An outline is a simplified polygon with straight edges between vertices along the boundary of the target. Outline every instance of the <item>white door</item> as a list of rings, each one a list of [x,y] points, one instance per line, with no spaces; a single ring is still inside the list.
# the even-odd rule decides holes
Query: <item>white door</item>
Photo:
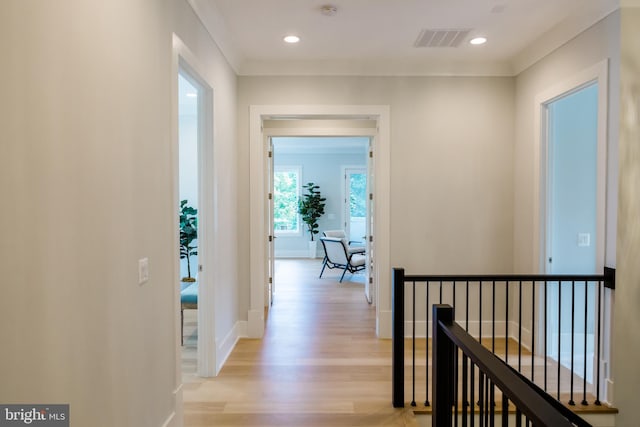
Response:
[[[597,253],[597,243],[598,143],[598,84],[594,83],[547,103],[547,151],[548,155],[547,174],[547,244],[546,271],[550,274],[595,274],[598,268]],[[594,336],[595,294],[593,287],[588,291],[584,283],[573,284],[566,282],[560,287],[556,282],[548,288],[547,297],[548,312],[547,343],[548,354],[568,368],[573,364],[575,373],[582,376],[587,362],[587,380],[591,381],[593,368]],[[585,304],[588,314],[586,325],[584,320]]]
[[[267,169],[267,183],[268,187],[267,210],[267,229],[269,234],[267,240],[267,294],[266,299],[268,308],[272,305],[274,300],[275,286],[275,239],[276,239],[274,227],[274,151],[272,138],[268,136],[267,141],[268,146]]]
[[[366,256],[367,270],[365,286],[365,293],[367,300],[370,304],[376,304],[375,298],[377,285],[374,281],[375,274],[374,273],[375,262],[374,243],[375,236],[373,236],[374,224],[374,205],[375,201],[373,196],[374,192],[374,185],[375,179],[374,175],[373,140],[370,138],[368,157],[368,165],[367,169],[368,173],[366,185],[367,186],[366,197],[367,208],[366,229]]]

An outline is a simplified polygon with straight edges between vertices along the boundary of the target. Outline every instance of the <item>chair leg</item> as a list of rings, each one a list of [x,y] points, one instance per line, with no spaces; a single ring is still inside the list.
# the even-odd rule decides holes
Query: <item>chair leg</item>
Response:
[[[339,282],[342,283],[342,281],[346,272],[347,272],[348,268],[348,266],[345,266],[345,269],[344,269],[341,277]]]
[[[324,260],[323,264],[320,275],[319,274],[319,278],[321,278],[325,268],[327,264],[326,259],[325,257],[325,262]]]

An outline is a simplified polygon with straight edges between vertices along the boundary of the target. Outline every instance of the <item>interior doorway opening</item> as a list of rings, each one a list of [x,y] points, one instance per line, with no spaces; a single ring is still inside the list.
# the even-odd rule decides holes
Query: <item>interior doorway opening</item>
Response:
[[[583,274],[602,273],[605,263],[605,246],[609,245],[606,234],[607,140],[607,61],[595,65],[556,85],[536,97],[536,121],[539,125],[540,158],[539,201],[540,218],[538,264],[541,271],[547,274]],[[602,360],[608,360],[609,349],[606,330],[610,330],[610,301],[605,290],[600,296],[596,295],[593,284],[565,282],[551,285],[537,296],[537,317],[539,323],[548,314],[546,322],[539,325],[535,346],[540,355],[552,359],[571,370],[588,384],[605,381],[608,374],[604,366],[597,366],[595,348],[602,348]],[[601,342],[596,343],[594,331],[596,323],[601,324],[604,331]],[[598,317],[595,300],[603,301],[604,310]]]
[[[176,207],[178,215],[180,258],[178,264],[180,281],[177,285],[179,333],[178,342],[183,374],[186,367],[194,375],[205,377],[213,376],[217,373],[215,338],[215,322],[212,278],[210,273],[213,262],[213,217],[215,210],[213,188],[213,90],[190,63],[179,55],[176,77],[177,83],[177,176]],[[189,228],[179,223],[190,217]]]
[[[306,136],[271,136],[268,142],[272,153],[269,171],[270,193],[274,196],[269,198],[269,228],[272,232],[271,264],[278,258],[324,258],[323,246],[318,242],[324,231],[335,230],[343,231],[347,237],[351,235],[352,245],[367,246],[367,236],[372,234],[368,227],[368,212],[367,181],[368,160],[370,149],[370,136],[332,136],[328,137]],[[317,234],[311,235],[298,211],[298,206],[304,191],[304,186],[310,183],[316,185],[325,201],[325,213],[317,220],[318,224]],[[278,278],[275,265],[271,265],[270,272],[269,300],[271,304],[276,296]],[[370,269],[365,269],[364,278],[358,277],[361,282],[369,283]],[[353,180],[353,185],[347,185],[347,179]]]

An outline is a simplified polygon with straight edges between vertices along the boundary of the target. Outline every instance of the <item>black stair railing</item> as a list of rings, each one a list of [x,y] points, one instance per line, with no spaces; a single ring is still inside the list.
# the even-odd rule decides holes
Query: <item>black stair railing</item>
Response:
[[[434,304],[450,304],[457,312],[457,321],[484,346],[496,354],[496,339],[503,339],[504,345],[499,355],[504,361],[559,401],[566,398],[566,403],[573,406],[578,399],[581,405],[600,404],[601,390],[602,327],[603,311],[602,301],[605,288],[615,289],[615,269],[606,268],[603,275],[406,275],[403,268],[394,268],[393,272],[392,295],[392,399],[394,407],[403,407],[405,403],[405,365],[411,365],[411,405],[416,406],[416,396],[424,394],[424,406],[430,406],[429,377],[429,366],[430,307]],[[405,343],[411,341],[411,361],[405,361]],[[424,375],[424,382],[417,380],[418,374]],[[595,396],[592,403],[588,401],[588,394]],[[416,350],[417,342],[426,348]],[[405,330],[405,325],[411,325],[410,330]]]
[[[432,419],[434,427],[475,426],[476,422],[479,427],[493,426],[497,423],[503,426],[514,425],[519,426],[532,424],[537,427],[591,427],[591,425],[548,395],[516,371],[478,342],[454,321],[454,309],[448,305],[433,305],[433,406]],[[474,395],[473,379],[477,375],[479,379],[478,396],[477,401]],[[497,411],[497,398],[501,399],[501,410]],[[458,381],[459,370],[462,372],[462,382]],[[461,406],[460,414],[457,410]]]

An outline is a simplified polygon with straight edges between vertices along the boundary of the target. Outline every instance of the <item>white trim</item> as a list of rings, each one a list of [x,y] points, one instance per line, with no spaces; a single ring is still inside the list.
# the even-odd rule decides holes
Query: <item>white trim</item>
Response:
[[[219,363],[216,367],[216,376],[218,374],[228,359],[240,338],[247,337],[247,321],[237,321],[234,326],[229,332],[225,338],[216,342],[217,351],[217,355],[216,359]]]
[[[203,271],[198,273],[198,369],[198,375],[205,377],[215,376],[216,362],[215,339],[215,312],[213,275],[208,274],[213,268],[215,258],[213,228],[209,232],[210,226],[205,218],[215,215],[214,197],[213,192],[214,184],[213,161],[213,87],[206,79],[205,67],[175,33],[173,39],[173,72],[174,100],[173,105],[174,113],[173,120],[175,127],[173,135],[174,139],[172,146],[172,168],[174,177],[173,199],[177,207],[179,202],[178,129],[178,98],[177,81],[179,72],[183,70],[189,74],[190,78],[196,81],[203,93],[203,102],[199,104],[198,116],[206,118],[199,126],[201,136],[198,141],[199,193],[198,207],[199,211],[199,262],[203,267]],[[175,312],[177,326],[176,335],[177,352],[176,356],[178,383],[181,382],[180,310],[180,289],[176,284],[174,294],[176,299]],[[175,266],[174,283],[179,283],[178,227],[176,214],[174,215],[175,237]]]
[[[548,156],[547,149],[548,141],[545,133],[548,118],[546,117],[548,104],[571,93],[579,90],[595,82],[598,84],[597,162],[596,249],[596,272],[602,272],[605,264],[606,234],[606,210],[608,123],[608,59],[605,59],[579,72],[567,79],[538,94],[535,98],[534,113],[534,183],[533,202],[534,210],[538,215],[534,216],[533,231],[533,267],[541,272],[546,272],[547,240],[547,231],[548,211],[547,204],[548,184],[547,180]],[[603,316],[607,318],[612,309],[610,300],[608,304],[602,304]],[[602,347],[603,354],[602,359],[610,360],[610,349]],[[601,339],[611,333],[611,329],[602,331]],[[542,295],[538,295],[538,312]],[[606,373],[601,371],[602,379],[606,379]],[[535,328],[541,334],[544,328]],[[540,342],[540,337],[536,336],[536,342]]]
[[[170,414],[162,425],[162,427],[178,427],[179,425],[177,422],[176,412],[175,411]]]
[[[533,260],[534,271],[545,272],[545,251],[541,244],[546,241],[546,223],[547,209],[546,205],[547,189],[546,175],[547,161],[547,140],[544,131],[546,127],[546,106],[553,101],[585,86],[593,82],[598,82],[598,127],[597,170],[597,233],[596,237],[597,247],[596,255],[598,271],[602,271],[604,266],[606,240],[605,239],[606,189],[607,142],[608,92],[608,60],[606,59],[543,91],[535,97],[534,113],[534,184],[533,201],[534,211],[540,213],[534,219],[532,240],[534,244]]]
[[[376,246],[376,263],[373,277],[377,285],[377,332],[380,337],[389,338],[391,334],[386,335],[391,329],[391,325],[381,325],[380,310],[390,310],[390,290],[391,274],[389,249],[390,211],[390,106],[371,105],[353,106],[346,105],[328,106],[280,105],[251,105],[250,110],[249,128],[250,148],[250,271],[251,283],[248,333],[249,337],[262,337],[264,332],[264,287],[266,283],[266,217],[265,207],[266,185],[266,160],[264,138],[262,123],[264,119],[277,117],[298,118],[336,118],[343,119],[366,118],[370,120],[377,120],[377,132],[363,128],[351,133],[346,129],[333,130],[329,129],[322,129],[314,133],[305,128],[304,135],[344,136],[348,135],[373,136],[377,133],[374,154],[376,159],[374,172],[376,205],[374,238]],[[283,135],[281,128],[276,133]]]

